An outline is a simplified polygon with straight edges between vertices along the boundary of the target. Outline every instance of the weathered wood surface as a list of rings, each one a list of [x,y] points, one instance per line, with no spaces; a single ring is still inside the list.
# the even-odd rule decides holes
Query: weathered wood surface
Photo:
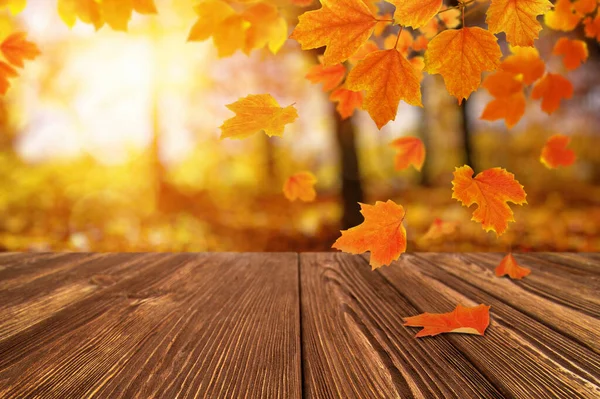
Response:
[[[520,281],[494,277],[493,270],[504,254],[405,254],[394,265],[371,272],[367,258],[337,253],[306,254],[0,254],[0,398],[360,398],[600,398],[600,256],[596,254],[514,254],[518,262],[532,269],[532,274]],[[402,318],[425,312],[447,312],[457,305],[491,304],[491,323],[484,337],[456,334],[414,339],[417,329],[403,327]]]

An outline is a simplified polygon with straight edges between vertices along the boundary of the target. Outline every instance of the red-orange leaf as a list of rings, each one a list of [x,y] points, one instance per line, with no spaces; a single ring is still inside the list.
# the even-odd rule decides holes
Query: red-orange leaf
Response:
[[[491,33],[505,32],[507,40],[510,44],[518,46],[533,46],[534,42],[542,28],[541,24],[537,20],[537,15],[542,15],[552,8],[552,3],[547,0],[492,0],[487,12],[486,22]]]
[[[560,106],[561,99],[570,99],[573,95],[573,86],[568,79],[559,74],[547,73],[541,80],[537,82],[532,91],[532,98],[536,100],[541,98],[542,102],[541,107],[544,112],[551,114],[557,110]]]
[[[587,44],[581,40],[569,40],[568,38],[562,37],[556,43],[553,50],[553,54],[563,56],[563,65],[569,70],[577,69],[581,64],[587,60],[588,56],[588,51]]]
[[[600,43],[600,12],[594,17],[596,18],[588,17],[584,20],[584,28],[585,36],[591,38],[595,38]]]
[[[346,86],[349,90],[358,91],[366,90],[366,97],[364,101],[364,107],[380,129],[390,121],[395,119],[400,101],[403,100],[409,104],[422,107],[420,89],[421,73],[396,49],[375,51],[368,55],[354,67],[347,77]]]
[[[557,134],[550,137],[542,150],[540,160],[546,167],[552,169],[561,166],[571,166],[575,161],[576,157],[575,152],[567,147],[571,140],[572,139],[562,134]]]
[[[317,181],[316,177],[311,172],[303,171],[305,172],[300,172],[293,175],[288,178],[283,187],[283,192],[286,198],[291,201],[298,199],[305,202],[312,202],[316,197],[316,193],[314,187]]]
[[[521,74],[523,77],[523,83],[526,85],[530,85],[542,77],[545,71],[545,64],[539,55],[539,52],[534,47],[512,47],[511,50],[513,54],[504,59],[499,67],[504,71],[510,72],[515,75]]]
[[[336,108],[343,121],[353,115],[356,109],[360,109],[362,107],[363,99],[363,95],[361,92],[357,92],[349,90],[343,87],[340,87],[332,92],[330,96],[331,101],[339,102]]]
[[[397,260],[402,253],[406,251],[406,231],[403,225],[405,212],[402,206],[389,200],[385,202],[376,201],[375,205],[361,204],[361,212],[365,219],[363,223],[348,230],[342,231],[342,236],[334,243],[332,247],[348,253],[359,254],[371,251],[370,264],[373,270],[385,265],[389,265],[392,261]]]
[[[2,53],[9,63],[17,67],[24,67],[24,60],[32,60],[41,54],[36,44],[33,43],[26,40],[27,34],[23,32],[16,32],[7,37],[0,46]]]
[[[397,152],[395,159],[395,170],[400,171],[406,169],[412,164],[420,172],[425,159],[425,147],[423,143],[419,138],[413,137],[402,137],[397,139],[390,144]]]
[[[312,67],[307,74],[306,78],[313,83],[323,83],[323,91],[327,92],[337,87],[343,80],[345,76],[346,72],[346,68],[341,64],[334,65],[330,66],[325,66],[320,64]]]
[[[10,64],[0,61],[0,94],[5,95],[10,86],[9,78],[18,77],[18,72]]]
[[[525,113],[526,101],[523,91],[523,84],[521,80],[512,73],[500,70],[491,75],[487,76],[481,86],[485,88],[496,98],[487,104],[480,119],[493,121],[500,119],[505,119],[506,126],[511,128],[518,122]]]
[[[505,256],[495,270],[496,276],[501,277],[508,274],[511,279],[521,279],[525,277],[531,273],[530,269],[523,267],[519,265],[511,253]]]
[[[468,207],[474,204],[478,205],[471,220],[482,223],[482,227],[487,231],[495,231],[499,236],[506,231],[509,222],[515,222],[513,212],[507,203],[511,202],[519,205],[526,204],[526,194],[522,186],[514,179],[514,175],[501,168],[494,168],[483,171],[473,178],[474,172],[470,166],[466,165],[455,170],[454,174],[452,198],[459,200],[464,205]]]
[[[489,324],[489,312],[490,306],[482,304],[474,307],[466,307],[459,304],[452,312],[446,313],[425,313],[415,316],[403,318],[405,322],[404,326],[415,327],[423,327],[423,329],[417,333],[415,337],[434,336],[443,333],[462,333],[479,335],[483,335]]]

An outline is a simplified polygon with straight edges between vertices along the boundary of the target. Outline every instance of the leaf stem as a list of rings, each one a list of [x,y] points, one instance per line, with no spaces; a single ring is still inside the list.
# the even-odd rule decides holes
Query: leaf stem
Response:
[[[402,26],[400,26],[399,32],[395,43],[394,48],[395,49],[397,50],[397,46],[399,42],[400,37],[404,27]]]

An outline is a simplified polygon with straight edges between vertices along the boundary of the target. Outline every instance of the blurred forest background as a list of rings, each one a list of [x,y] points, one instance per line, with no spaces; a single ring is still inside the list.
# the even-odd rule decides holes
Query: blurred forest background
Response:
[[[301,52],[297,43],[289,39],[277,56],[261,51],[219,59],[211,42],[186,43],[187,34],[195,19],[190,0],[158,0],[159,17],[135,16],[128,33],[115,32],[106,27],[96,33],[90,25],[79,24],[70,31],[59,18],[54,1],[30,0],[27,9],[16,19],[5,14],[0,20],[1,34],[24,28],[42,51],[42,56],[29,64],[0,104],[0,251],[31,250],[124,251],[328,251],[341,230],[362,222],[357,203],[392,199],[407,209],[408,251],[600,251],[600,50],[596,41],[587,40],[590,56],[586,65],[567,75],[576,88],[573,100],[565,101],[552,117],[540,112],[539,103],[530,103],[525,117],[510,131],[502,121],[493,124],[478,119],[490,96],[482,89],[461,108],[447,93],[440,77],[425,76],[423,88],[424,109],[401,104],[396,120],[379,131],[364,111],[342,122],[319,85],[313,85],[303,77],[316,61],[316,53]],[[528,193],[528,206],[513,206],[516,221],[500,239],[470,220],[472,211],[451,198],[452,171],[467,163],[477,172],[498,165],[512,172]],[[224,106],[250,94],[271,93],[283,106],[295,103],[301,118],[287,128],[283,138],[269,138],[262,134],[242,140],[219,140],[219,125],[234,115]],[[410,134],[424,140],[428,153],[423,171],[394,172],[394,150],[388,145],[393,139]],[[569,135],[578,158],[574,166],[549,171],[539,162],[540,152],[548,137],[556,132]],[[314,203],[288,202],[281,193],[285,178],[301,170],[310,170],[318,177],[318,198]],[[549,55],[558,35],[546,28],[536,45],[549,66],[561,69],[560,58]],[[436,218],[457,222],[457,232],[439,239],[422,238]],[[484,22],[484,14],[469,15],[471,26]],[[586,41],[579,30],[570,35]],[[288,15],[294,25],[298,15]]]

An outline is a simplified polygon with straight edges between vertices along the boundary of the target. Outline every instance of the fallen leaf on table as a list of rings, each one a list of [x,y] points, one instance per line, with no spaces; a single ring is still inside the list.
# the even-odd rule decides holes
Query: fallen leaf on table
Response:
[[[404,326],[413,327],[423,327],[423,329],[416,334],[416,338],[428,336],[434,336],[443,333],[463,333],[468,334],[483,335],[489,324],[489,312],[490,306],[482,304],[474,307],[466,307],[459,304],[452,312],[444,313],[425,313],[415,316],[403,318],[405,322]]]
[[[508,274],[511,279],[517,279],[519,280],[525,277],[531,273],[530,269],[520,266],[515,259],[511,253],[508,253],[502,260],[495,270],[496,276],[501,277]]]

